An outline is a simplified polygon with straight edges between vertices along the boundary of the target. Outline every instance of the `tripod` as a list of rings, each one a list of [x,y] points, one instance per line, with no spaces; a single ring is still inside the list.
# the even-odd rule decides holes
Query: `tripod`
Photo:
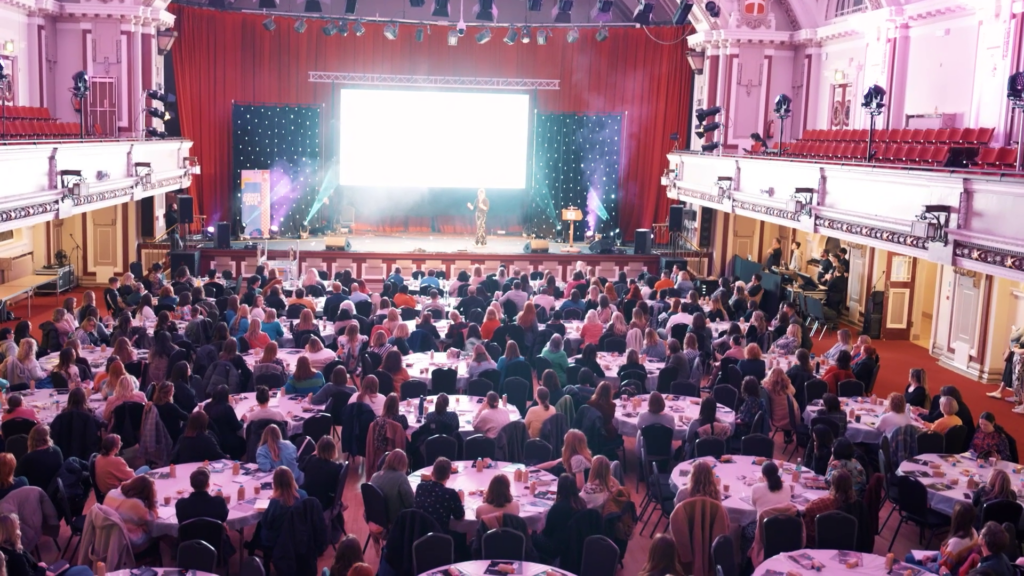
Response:
[[[871,163],[876,153],[872,150],[875,128],[876,118],[882,114],[883,110],[881,108],[875,109],[869,109],[870,120],[866,156],[865,161]]]

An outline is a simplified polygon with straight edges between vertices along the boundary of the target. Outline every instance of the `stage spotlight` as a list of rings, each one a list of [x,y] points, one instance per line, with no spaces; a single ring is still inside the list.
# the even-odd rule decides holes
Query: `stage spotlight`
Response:
[[[510,26],[505,38],[504,41],[507,45],[514,45],[518,39],[518,32],[514,26]]]
[[[695,112],[695,116],[699,124],[703,124],[706,119],[714,116],[722,112],[722,108],[719,106],[714,106],[706,109],[698,108]]]
[[[145,108],[145,112],[150,116],[159,120],[163,122],[167,122],[172,118],[172,114],[170,112],[154,107]]]
[[[208,227],[204,230],[204,238],[207,240],[213,239],[215,232],[215,228],[212,226]]]
[[[458,41],[459,35],[457,30],[451,29],[447,34],[448,46],[458,46]]]
[[[1007,98],[1014,102],[1019,102],[1024,101],[1024,72],[1016,72],[1009,77],[1007,84]]]
[[[546,45],[549,32],[543,29],[541,29],[536,32],[537,44],[540,45]]]
[[[449,4],[449,0],[434,0],[433,5],[432,16],[435,17],[447,18],[450,17]]]
[[[357,6],[357,0],[346,0],[344,13],[347,15],[351,15],[355,14]]]
[[[574,28],[567,33],[567,42],[571,44],[577,42],[579,38],[579,33],[578,29]]]
[[[531,39],[531,30],[529,26],[523,26],[520,35],[522,43],[526,44],[530,43]]]
[[[709,153],[719,148],[721,144],[717,142],[704,143],[706,144],[701,145],[701,149],[702,153]]]
[[[322,13],[322,8],[320,0],[305,0],[304,9],[304,13]]]
[[[556,23],[571,23],[571,11],[575,0],[557,0],[556,5],[552,10],[552,15]]]
[[[258,7],[259,9],[268,10],[272,10],[277,9],[278,5],[277,0],[259,0]]]
[[[490,28],[484,28],[481,32],[477,33],[475,37],[477,44],[483,44],[487,42],[491,39],[492,34]]]
[[[276,225],[271,225],[269,231],[269,235],[270,239],[276,239],[279,235],[280,230],[278,226]]]
[[[322,28],[322,32],[325,36],[330,37],[336,33],[336,28],[334,23],[329,21]]]
[[[357,20],[353,25],[353,31],[356,36],[362,36],[365,32],[365,28],[361,20]]]
[[[608,39],[609,35],[609,32],[607,28],[601,27],[598,31],[595,37],[598,42],[602,42]]]
[[[164,131],[161,131],[154,127],[148,127],[146,130],[146,134],[154,138],[161,139],[161,140],[166,138],[168,134]]]
[[[693,7],[693,2],[691,1],[683,0],[675,12],[673,18],[673,24],[676,26],[682,26],[686,24],[690,13]]]
[[[655,3],[644,0],[639,0],[637,8],[634,10],[633,21],[634,22],[643,26],[649,26],[651,23],[651,18]]]
[[[885,107],[884,100],[886,92],[883,88],[877,85],[873,85],[865,92],[862,103],[863,108],[873,111],[880,111]]]
[[[176,98],[174,94],[163,93],[163,92],[154,89],[146,90],[146,94],[149,99],[155,100],[161,102],[165,104],[172,104],[176,102]]]
[[[708,1],[705,5],[705,9],[710,17],[715,18],[719,18],[721,10],[717,3],[713,1]]]
[[[272,32],[276,27],[276,25],[273,19],[273,15],[271,17],[263,21],[262,26],[268,31]]]
[[[476,8],[476,19],[480,21],[495,22],[497,11],[494,4],[494,0],[480,0]]]
[[[787,94],[779,94],[775,101],[774,112],[777,117],[781,119],[785,119],[789,117],[791,113],[791,108],[792,100]]]
[[[347,36],[349,32],[348,22],[344,21],[339,21],[337,28],[337,34],[343,36]]]
[[[305,19],[300,19],[294,24],[293,28],[295,32],[301,34],[306,30],[307,26]]]
[[[721,127],[721,122],[711,122],[706,124],[698,126],[695,132],[698,138],[703,138],[707,135],[712,133],[717,130]]]
[[[72,93],[78,98],[84,97],[90,90],[89,83],[89,77],[85,71],[79,71],[73,75],[72,79],[73,81],[73,86],[71,89]]]
[[[389,23],[384,25],[383,32],[386,39],[392,40],[396,40],[398,35],[398,23]]]
[[[418,42],[423,42],[425,34],[425,32],[424,28],[420,27],[416,30],[415,36],[415,40]]]
[[[528,7],[528,11],[532,11],[537,12],[542,10],[543,6],[543,0],[527,0]]]
[[[598,0],[591,12],[591,18],[597,22],[609,22],[612,18],[611,11],[614,4],[614,0]]]

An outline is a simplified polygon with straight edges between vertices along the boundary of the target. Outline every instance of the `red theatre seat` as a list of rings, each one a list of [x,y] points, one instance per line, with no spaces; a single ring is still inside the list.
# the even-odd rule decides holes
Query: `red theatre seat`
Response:
[[[890,130],[886,129],[882,129],[880,130],[876,130],[873,135],[873,141],[878,142],[884,142],[889,140],[890,134]]]
[[[925,144],[931,144],[935,142],[936,129],[925,129],[923,133],[922,140]]]
[[[1010,169],[1015,168],[1017,156],[1017,148],[1001,147],[996,154],[995,163],[999,169]]]
[[[961,138],[962,132],[962,128],[950,128],[947,136],[945,142],[951,144],[955,144],[959,142]]]
[[[948,142],[949,134],[950,130],[945,128],[936,130],[933,139],[935,143],[939,144],[943,144]]]
[[[959,142],[963,144],[970,144],[976,141],[977,133],[977,129],[973,128],[964,128],[960,135]]]
[[[982,147],[984,148],[980,148],[979,153],[974,161],[974,166],[979,167],[989,167],[994,164],[998,150],[997,148]]]
[[[929,160],[932,165],[940,167],[944,165],[948,157],[949,151],[949,145],[936,145],[931,148],[931,154]]]
[[[979,145],[987,145],[991,139],[994,129],[992,128],[978,128],[976,136],[974,142]]]

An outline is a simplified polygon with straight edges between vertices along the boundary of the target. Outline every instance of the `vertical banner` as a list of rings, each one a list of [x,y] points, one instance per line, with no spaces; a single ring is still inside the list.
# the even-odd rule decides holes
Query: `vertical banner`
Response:
[[[241,219],[246,235],[253,237],[263,237],[268,235],[271,217],[270,202],[270,170],[242,170],[240,190],[241,202]]]

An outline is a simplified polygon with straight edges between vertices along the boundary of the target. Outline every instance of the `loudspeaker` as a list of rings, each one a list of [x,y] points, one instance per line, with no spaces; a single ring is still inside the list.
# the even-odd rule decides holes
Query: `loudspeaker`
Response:
[[[531,239],[524,245],[524,253],[549,253],[549,241],[544,239]]]
[[[231,247],[230,223],[226,222],[218,222],[216,226],[215,235],[215,248],[220,249],[230,249]]]
[[[179,224],[193,224],[193,197],[186,195],[181,195],[177,197],[178,207],[178,220]]]
[[[154,197],[150,196],[140,200],[141,209],[140,220],[140,232],[142,238],[155,238],[155,214]]]
[[[634,242],[634,254],[639,255],[651,254],[651,229],[638,229],[635,231]]]
[[[351,245],[347,237],[343,236],[336,236],[334,237],[329,237],[325,238],[325,250],[342,251],[351,251]]]
[[[199,270],[200,256],[199,251],[172,251],[170,254],[170,273],[173,275],[176,270],[182,266],[186,267],[192,277],[198,277],[200,274]]]
[[[712,248],[712,239],[714,216],[714,210],[707,207],[701,207],[700,212],[700,218],[698,242],[698,248],[705,250]]]
[[[686,209],[685,205],[679,204],[677,205],[671,205],[669,209],[669,232],[680,232],[683,230],[684,212]]]
[[[614,239],[606,236],[590,244],[589,249],[591,253],[609,254],[614,253],[615,249]]]
[[[689,15],[693,7],[693,3],[685,0],[683,0],[678,7],[673,17],[673,24],[677,26],[682,26],[686,24]]]

